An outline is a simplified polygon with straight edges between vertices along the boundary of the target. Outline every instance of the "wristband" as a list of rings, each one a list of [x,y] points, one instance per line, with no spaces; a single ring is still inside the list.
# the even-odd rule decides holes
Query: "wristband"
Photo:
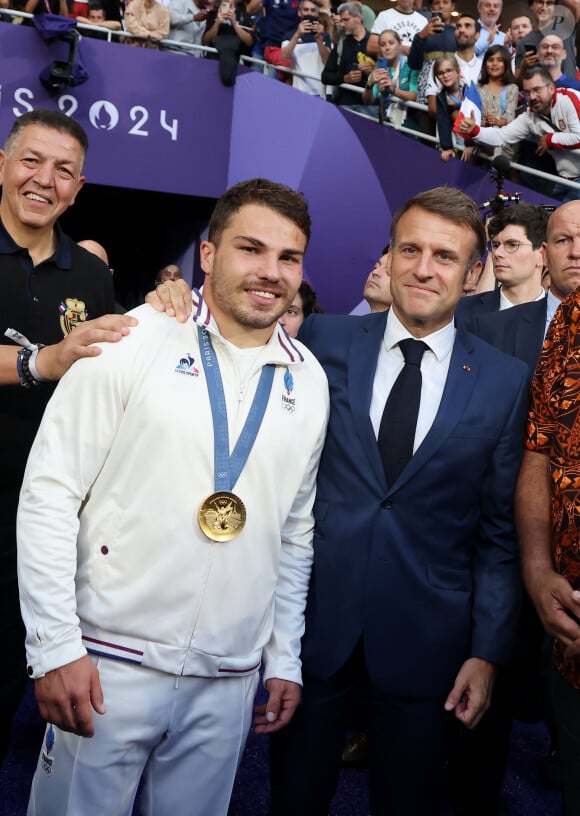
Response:
[[[22,348],[18,350],[17,357],[17,371],[21,386],[27,389],[38,384],[32,376],[29,369],[29,360],[33,350],[26,348]]]
[[[36,347],[32,351],[29,358],[28,362],[29,372],[36,383],[43,382],[46,380],[39,373],[36,366],[36,362],[39,350],[44,347],[44,344],[36,344]]]
[[[15,342],[20,343],[23,347],[17,351],[17,371],[20,383],[23,387],[28,388],[45,380],[39,373],[36,367],[36,359],[40,348],[44,347],[44,344],[38,343],[31,343],[28,338],[16,330],[9,328],[3,333],[8,337]]]

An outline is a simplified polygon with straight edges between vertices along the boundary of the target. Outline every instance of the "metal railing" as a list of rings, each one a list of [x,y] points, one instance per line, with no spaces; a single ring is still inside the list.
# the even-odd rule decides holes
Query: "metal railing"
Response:
[[[269,63],[257,57],[242,55],[240,61],[244,64],[267,75],[274,76],[279,72],[320,83],[320,76],[303,73],[295,69]],[[199,56],[218,53],[217,49],[210,46],[200,45],[167,39],[159,42],[161,50]],[[511,161],[510,166],[516,170],[550,182],[559,184],[580,191],[580,183]],[[117,31],[98,26],[77,23],[77,30],[98,33],[103,41],[118,41],[122,43],[124,39],[139,39],[124,29]],[[415,139],[435,145],[439,145],[438,136],[406,127],[403,122],[385,120],[382,124]],[[358,86],[345,83],[339,86],[326,86],[321,84],[320,98],[328,100],[336,87],[352,91],[362,96],[363,89]],[[10,20],[14,18],[32,19],[34,15],[21,11],[0,8],[0,21],[4,17]],[[397,100],[397,105],[427,113],[427,106],[413,101]],[[360,112],[354,112],[379,124],[378,117],[368,116]],[[488,156],[479,155],[485,161],[492,161]],[[457,144],[457,149],[461,151],[462,147]]]

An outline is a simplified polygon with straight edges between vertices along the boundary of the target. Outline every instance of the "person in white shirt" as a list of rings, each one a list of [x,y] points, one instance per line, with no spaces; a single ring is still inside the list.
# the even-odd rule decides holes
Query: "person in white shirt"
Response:
[[[319,6],[312,0],[300,0],[298,12],[301,21],[291,39],[283,42],[281,53],[282,59],[292,61],[292,67],[306,76],[294,75],[292,85],[296,88],[309,94],[321,96],[323,92],[323,86],[319,78],[330,53],[330,39],[319,19],[320,11]]]
[[[379,13],[371,29],[371,37],[369,41],[369,54],[378,55],[379,51],[379,36],[381,32],[388,29],[396,31],[400,38],[403,45],[403,52],[404,56],[408,55],[414,36],[426,27],[425,17],[414,9],[413,0],[397,0],[395,6]]]
[[[328,385],[320,365],[301,343],[289,339],[277,321],[291,303],[302,279],[302,260],[310,236],[310,219],[304,198],[290,188],[261,178],[236,184],[217,202],[200,255],[205,276],[203,295],[194,291],[192,319],[182,324],[144,305],[136,311],[141,320],[135,334],[83,365],[74,366],[63,379],[45,413],[24,477],[18,516],[18,568],[29,670],[42,716],[49,722],[32,788],[28,815],[129,816],[143,774],[142,800],[151,816],[192,812],[224,816],[252,717],[252,708],[262,660],[268,700],[253,721],[266,734],[288,724],[301,696],[300,643],[311,566],[315,480],[329,412]]]

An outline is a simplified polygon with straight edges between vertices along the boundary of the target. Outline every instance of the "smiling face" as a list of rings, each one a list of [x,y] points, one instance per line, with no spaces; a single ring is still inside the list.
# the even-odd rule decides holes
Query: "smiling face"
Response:
[[[566,55],[563,42],[557,35],[548,35],[542,39],[538,47],[538,56],[540,64],[544,67],[549,68],[560,66]]]
[[[441,82],[442,86],[447,89],[452,89],[457,85],[459,77],[459,72],[456,66],[454,66],[450,61],[446,60],[441,62],[437,69],[436,74],[437,79]]]
[[[504,61],[499,53],[496,53],[485,60],[485,66],[490,80],[501,80],[505,72],[506,68]]]
[[[530,11],[535,19],[536,23],[539,28],[543,29],[550,24],[554,16],[555,0],[533,0],[530,7]]]
[[[240,347],[256,346],[266,343],[271,334],[273,324],[287,311],[297,292],[302,278],[302,262],[307,243],[305,235],[295,223],[270,208],[256,204],[248,204],[240,208],[231,218],[223,230],[218,245],[205,240],[201,246],[201,264],[205,274],[204,297],[217,322],[223,336]]]
[[[562,299],[580,286],[580,201],[573,201],[561,205],[551,216],[548,224],[547,235],[547,240],[544,246],[545,261],[550,275],[550,289],[555,296]]]
[[[478,4],[478,9],[481,20],[485,26],[492,26],[496,24],[501,14],[502,8],[502,4],[501,0],[481,0]]]
[[[25,127],[18,135],[8,152],[0,150],[0,183],[2,187],[2,198],[0,204],[0,215],[6,228],[17,241],[23,230],[52,231],[54,224],[60,215],[73,203],[85,180],[81,173],[84,157],[82,147],[73,136],[48,127],[34,124]]]
[[[379,49],[380,55],[386,58],[391,62],[399,57],[401,50],[401,44],[393,34],[389,33],[382,33],[379,38]]]
[[[466,280],[477,277],[481,269],[481,261],[471,262],[477,240],[475,233],[464,224],[458,224],[442,216],[425,210],[418,206],[412,206],[399,220],[391,249],[391,291],[393,299],[393,309],[404,326],[416,337],[421,337],[436,331],[446,325],[452,320],[456,305],[462,295]]]

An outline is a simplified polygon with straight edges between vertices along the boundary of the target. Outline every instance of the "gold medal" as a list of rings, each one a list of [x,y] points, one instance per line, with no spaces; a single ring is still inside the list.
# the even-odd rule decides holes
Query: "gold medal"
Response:
[[[246,520],[246,508],[241,499],[232,492],[223,491],[213,493],[204,500],[198,509],[198,522],[203,533],[212,541],[221,542],[228,541],[238,536],[244,528]]]

